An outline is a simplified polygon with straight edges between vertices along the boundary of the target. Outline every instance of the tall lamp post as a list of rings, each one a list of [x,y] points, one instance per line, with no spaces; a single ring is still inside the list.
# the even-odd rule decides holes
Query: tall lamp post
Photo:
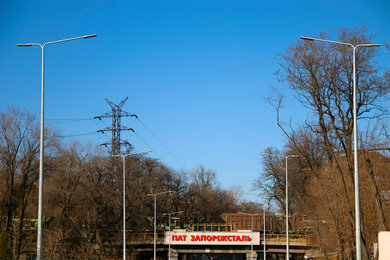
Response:
[[[288,207],[289,203],[288,198],[288,158],[295,158],[300,156],[298,155],[290,155],[284,156],[277,154],[263,153],[259,153],[262,155],[268,155],[272,156],[285,157],[285,161],[286,167],[285,171],[286,187],[286,199],[285,197],[286,203],[286,257],[287,260],[289,259],[289,228],[288,224],[289,218],[289,211]]]
[[[40,151],[39,174],[39,191],[38,212],[38,216],[37,239],[37,259],[40,260],[42,257],[42,220],[43,198],[43,172],[44,168],[43,164],[44,156],[44,67],[45,69],[44,62],[44,50],[45,46],[51,44],[80,39],[86,39],[98,36],[95,34],[91,34],[93,35],[88,35],[77,37],[60,40],[49,42],[43,44],[37,43],[32,43],[16,44],[20,47],[41,46],[41,58],[42,62],[41,71],[41,112],[40,135]]]
[[[178,212],[166,213],[162,215],[168,215],[169,217],[169,233],[171,230],[171,215],[176,214],[180,214],[184,212],[185,211],[176,211]],[[168,260],[171,260],[171,235],[169,238],[169,247],[168,256]]]
[[[159,195],[170,193],[173,193],[173,191],[164,191],[166,192],[162,192],[153,194],[147,194],[147,196],[153,196],[154,198],[154,260],[156,260],[156,217],[157,219],[156,212],[156,197]]]
[[[264,255],[263,259],[266,260],[266,225],[265,204],[265,200],[263,196],[263,238],[264,236],[263,247]],[[258,196],[261,194],[251,193],[247,193],[249,195],[253,195]]]
[[[249,213],[240,213],[246,215],[251,216],[251,260],[253,260],[253,216],[259,215],[256,212],[255,214]]]
[[[128,156],[142,154],[152,152],[150,150],[146,151],[133,153],[125,154],[111,155],[114,157],[122,157],[123,161],[123,259],[125,260],[126,258],[126,185],[125,187],[126,181],[126,166],[125,161],[126,163],[126,157]]]
[[[264,260],[266,260],[266,220],[265,205],[265,201],[263,197],[263,231],[264,241],[263,246],[264,256]]]
[[[356,55],[356,49],[359,47],[380,47],[380,44],[362,44],[354,45],[350,43],[341,42],[328,40],[302,36],[301,39],[309,41],[317,41],[336,44],[346,45],[352,47],[353,51],[353,121],[354,129],[353,133],[354,139],[354,165],[355,199],[355,214],[356,236],[356,259],[361,260],[361,235],[360,212],[360,207],[359,184],[359,175],[358,160],[358,156],[357,125],[357,118],[356,95],[356,63],[355,59]]]

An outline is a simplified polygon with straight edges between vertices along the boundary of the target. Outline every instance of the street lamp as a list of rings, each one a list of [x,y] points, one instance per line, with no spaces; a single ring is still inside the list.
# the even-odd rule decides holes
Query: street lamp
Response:
[[[169,217],[169,233],[171,230],[171,215],[176,214],[180,214],[184,212],[185,211],[176,211],[178,212],[166,213],[162,215],[168,215]],[[171,260],[171,234],[169,237],[169,247],[168,256],[168,260]]]
[[[251,260],[253,260],[253,216],[258,215],[257,213],[251,214],[253,213],[240,213],[246,215],[251,216]]]
[[[39,191],[38,212],[38,216],[37,239],[37,259],[40,260],[42,257],[42,220],[43,198],[43,171],[44,165],[43,167],[44,147],[44,49],[46,45],[68,41],[80,39],[85,39],[94,37],[98,36],[95,34],[91,34],[93,35],[88,35],[55,41],[44,43],[43,45],[38,43],[34,43],[16,44],[20,47],[41,46],[41,57],[42,61],[41,74],[41,114],[40,137],[40,151],[39,174]]]
[[[355,199],[355,214],[356,236],[356,259],[361,260],[361,235],[360,212],[360,207],[359,184],[359,175],[358,160],[358,156],[357,125],[357,119],[356,96],[356,64],[355,60],[356,54],[356,48],[361,47],[380,47],[380,44],[362,44],[354,45],[350,43],[341,42],[302,36],[300,38],[304,40],[311,41],[317,41],[336,44],[346,45],[352,47],[353,51],[353,121],[354,129],[353,133],[354,139],[354,165]]]
[[[277,154],[265,153],[259,153],[262,155],[276,156],[281,157],[285,157],[286,167],[286,171],[285,175],[286,181],[286,220],[286,255],[287,255],[286,259],[288,260],[289,258],[289,229],[288,222],[289,218],[288,211],[288,158],[295,158],[300,156],[298,155],[289,155],[285,156]]]
[[[263,196],[263,235],[264,239],[263,243],[264,259],[265,260],[266,260],[266,224],[265,205],[265,201]],[[261,194],[251,193],[247,193],[249,195],[253,195],[258,196]]]
[[[147,194],[147,196],[154,196],[154,260],[156,260],[156,217],[157,219],[156,214],[156,198],[159,194],[160,195],[168,193],[173,193],[173,191],[164,191],[166,192],[162,192],[153,194]]]
[[[264,260],[266,260],[266,220],[265,205],[265,201],[263,197],[263,231],[264,241],[263,246],[264,256]]]
[[[126,177],[125,163],[127,155],[128,156],[142,154],[152,152],[150,150],[146,151],[133,153],[125,154],[111,155],[114,157],[122,157],[123,161],[123,259],[125,260],[126,258],[126,185],[125,187],[126,180],[125,175]]]

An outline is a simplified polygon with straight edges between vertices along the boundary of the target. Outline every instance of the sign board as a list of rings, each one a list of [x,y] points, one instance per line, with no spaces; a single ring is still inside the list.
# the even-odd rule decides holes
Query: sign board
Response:
[[[165,232],[165,239],[164,243],[174,245],[243,245],[260,244],[260,233],[258,232],[209,232],[197,232],[175,231]]]
[[[386,260],[390,259],[390,232],[382,231],[380,231],[378,236],[379,250],[379,260]]]

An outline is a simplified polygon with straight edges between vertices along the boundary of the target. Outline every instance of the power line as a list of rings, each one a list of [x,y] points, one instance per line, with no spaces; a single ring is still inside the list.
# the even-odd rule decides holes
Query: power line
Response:
[[[373,57],[381,57],[387,55],[389,55],[390,53],[390,52],[386,52],[388,53],[381,53],[373,55]]]
[[[186,168],[184,164],[177,158],[179,157],[177,157],[162,143],[144,123],[137,117],[138,120],[149,133],[161,144],[159,145],[162,145],[169,153],[174,158],[181,164],[183,168]]]
[[[45,121],[61,121],[59,122],[54,122],[57,123],[68,122],[85,121],[92,120],[95,118],[51,118],[53,119],[48,118],[50,119],[45,119]],[[21,120],[38,121],[40,121],[40,119],[36,118],[32,119],[20,117]]]
[[[86,121],[92,120],[95,118],[77,118],[73,119],[44,119],[47,121],[54,121],[50,123],[52,123],[56,124],[67,123],[71,123],[75,122]]]
[[[150,149],[159,157],[160,157],[161,161],[168,166],[168,164],[165,160],[163,156],[162,156],[157,152],[155,151],[157,150],[153,149],[154,148],[150,146],[152,145],[150,145],[139,135],[135,132],[133,133]]]
[[[99,119],[97,122],[103,121],[106,118],[111,118],[116,116],[116,120],[121,117],[135,117],[140,123],[149,133],[182,167],[186,169],[186,167],[182,161],[156,136],[137,115],[126,112],[121,110],[122,107],[127,100],[127,97],[118,105],[114,104],[110,101],[106,99],[107,103],[112,107],[112,111],[104,114],[103,115],[90,118],[56,118],[46,119],[46,121],[52,121],[51,124],[56,124],[69,123]],[[107,128],[96,131],[102,134],[107,137],[109,136],[105,133],[113,131],[113,137],[116,128],[119,132],[122,130],[129,130],[134,132],[133,128],[122,127],[120,124],[120,118],[119,122],[113,123],[113,128]],[[57,136],[60,138],[67,138],[71,137],[93,135],[97,132],[89,132],[87,133],[73,134],[67,135],[63,135]],[[136,136],[157,155],[158,155],[165,164],[167,164],[161,155],[156,152],[139,134],[135,133]],[[112,139],[112,140],[117,139],[120,144],[126,144],[131,145],[127,142],[120,142],[120,138],[120,133],[116,133],[116,137],[117,136],[119,135],[119,139],[117,137]],[[113,144],[113,141],[110,143],[104,143],[105,146]],[[34,121],[38,121],[40,119],[34,119]]]
[[[68,135],[63,135],[57,136],[60,138],[65,138],[79,136],[94,135],[98,133],[94,132],[89,132],[87,133],[76,134]]]

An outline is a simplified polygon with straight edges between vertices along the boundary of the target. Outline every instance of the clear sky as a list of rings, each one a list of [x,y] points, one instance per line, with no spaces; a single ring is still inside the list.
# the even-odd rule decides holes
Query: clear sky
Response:
[[[45,123],[54,125],[62,131],[64,142],[79,140],[99,144],[110,140],[110,135],[96,134],[97,130],[110,126],[111,121],[83,120],[111,111],[104,98],[118,104],[123,98],[130,97],[122,110],[138,115],[142,122],[124,118],[122,124],[134,129],[136,134],[122,132],[122,136],[135,146],[135,151],[153,150],[150,156],[159,159],[173,168],[190,170],[200,165],[215,171],[222,187],[227,188],[234,184],[241,185],[244,191],[249,192],[255,179],[261,173],[262,165],[258,153],[271,146],[281,149],[285,139],[275,122],[275,112],[263,101],[270,93],[270,87],[283,88],[283,84],[277,81],[274,74],[278,69],[275,59],[276,53],[285,51],[292,42],[297,41],[301,35],[316,36],[319,32],[330,31],[342,27],[367,27],[370,33],[376,34],[375,43],[390,43],[390,1],[324,1],[320,0],[280,1],[210,0],[144,1],[58,1],[13,1],[1,0],[0,5],[0,110],[12,106],[30,110],[40,116],[40,94],[41,60],[39,47],[16,47],[17,43],[36,42],[41,43],[89,34],[98,34],[97,38],[73,41],[49,46],[45,49],[46,61]],[[282,115],[284,119],[299,123],[310,115],[295,100],[290,92],[286,91],[287,103]],[[380,63],[390,65],[389,51],[382,47],[378,59]]]

